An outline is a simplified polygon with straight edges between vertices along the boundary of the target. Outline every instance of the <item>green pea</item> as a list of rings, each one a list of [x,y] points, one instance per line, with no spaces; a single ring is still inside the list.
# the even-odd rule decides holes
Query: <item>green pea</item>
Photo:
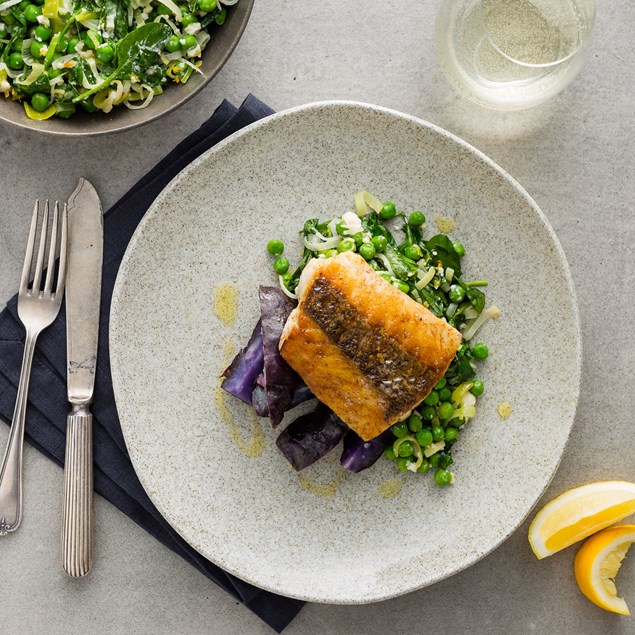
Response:
[[[438,452],[428,458],[429,464],[430,462],[431,467],[437,468],[439,467],[440,457],[441,452]]]
[[[391,429],[395,437],[400,438],[409,434],[409,430],[407,425],[404,421],[394,424]]]
[[[95,53],[98,60],[102,63],[106,64],[110,62],[113,58],[115,52],[113,47],[109,44],[101,44],[97,49]]]
[[[286,273],[281,275],[282,280],[286,287],[287,285],[287,288],[292,278],[292,274],[289,272]]]
[[[465,292],[463,288],[459,285],[451,285],[449,292],[449,297],[451,301],[458,304],[458,303],[462,302],[465,297]]]
[[[227,14],[227,10],[223,7],[221,11],[217,17],[215,19],[215,23],[220,26],[221,25],[225,22]]]
[[[98,108],[94,105],[94,98],[90,99],[86,99],[80,102],[80,103],[82,107],[86,112],[93,113],[97,112]]]
[[[403,252],[404,256],[412,260],[416,261],[422,258],[423,254],[421,249],[418,245],[414,244],[412,245],[408,245],[404,247]]]
[[[465,249],[463,245],[459,242],[457,241],[453,241],[452,243],[454,250],[459,257],[463,257],[465,254]]]
[[[359,248],[359,252],[362,257],[366,260],[370,260],[375,257],[376,253],[376,249],[372,243],[363,243]]]
[[[13,42],[12,49],[12,51],[20,52],[22,51],[23,43],[23,39],[19,38]]]
[[[50,68],[49,68],[47,72],[49,79],[54,79],[59,76],[61,75],[62,71],[59,69],[52,67]]]
[[[431,466],[428,460],[424,459],[421,464],[417,469],[418,474],[419,473],[426,473],[431,470]]]
[[[399,280],[394,280],[396,281],[392,282],[392,286],[393,286],[398,289],[404,293],[408,293],[410,289],[408,285],[406,283]]]
[[[408,467],[411,462],[411,459],[406,457],[398,457],[396,460],[397,466],[399,470],[399,471],[404,472],[408,471]]]
[[[422,429],[423,423],[421,417],[416,414],[412,414],[407,421],[408,427],[412,433],[416,433]]]
[[[67,46],[68,53],[76,53],[76,47],[80,42],[81,41],[77,38],[73,37],[68,40],[68,48]]]
[[[56,48],[56,52],[62,54],[66,53],[68,49],[69,40],[65,38],[61,38],[57,41]]]
[[[22,12],[31,4],[33,4],[28,0],[21,0],[18,5],[18,7]]]
[[[50,103],[48,95],[43,93],[34,93],[31,99],[31,104],[34,110],[41,112],[45,111],[49,107]]]
[[[446,443],[451,443],[457,440],[459,434],[457,429],[452,427],[449,427],[445,429],[445,439],[444,439]]]
[[[338,253],[339,253],[337,249],[328,249],[324,254],[326,258],[329,258],[338,255]]]
[[[448,471],[444,469],[440,469],[435,472],[434,479],[437,484],[441,486],[445,486],[450,484],[452,479],[452,474]]]
[[[471,350],[473,355],[476,359],[483,360],[487,358],[489,354],[488,347],[484,343],[478,342],[473,345]]]
[[[375,236],[371,239],[373,245],[378,253],[382,252],[386,249],[387,245],[387,239],[383,236],[379,235]]]
[[[34,40],[31,44],[30,50],[33,57],[38,59],[46,55],[47,50],[47,46],[43,43],[36,40]]]
[[[384,451],[384,456],[390,460],[395,460],[396,456],[392,446],[393,445],[389,445]]]
[[[18,22],[18,21],[12,13],[7,13],[2,19],[7,27],[11,27],[15,26]]]
[[[432,444],[434,440],[431,429],[427,428],[421,428],[415,435],[415,436],[421,447],[426,447]]]
[[[447,383],[447,381],[444,376],[437,382],[436,387],[434,388],[439,390],[445,387]]]
[[[198,42],[194,36],[190,34],[187,34],[180,38],[181,48],[184,50],[188,50],[197,46]]]
[[[336,225],[336,233],[339,235],[346,235],[348,231],[348,227],[347,223],[343,221],[339,221]]]
[[[180,38],[176,35],[172,34],[169,38],[166,44],[166,48],[168,52],[173,53],[179,51],[181,47]],[[274,242],[273,240],[269,242]],[[163,6],[165,5],[160,5]],[[278,242],[280,241],[275,241]]]
[[[443,420],[448,419],[454,414],[454,408],[453,404],[447,401],[443,401],[439,406],[438,409],[438,414],[439,418]]]
[[[217,5],[217,4],[216,0],[200,0],[199,5],[199,9],[202,11],[207,13],[212,11],[216,9]]]
[[[484,386],[483,382],[479,380],[475,380],[472,387],[470,391],[473,395],[478,397],[479,396],[483,394],[484,390]]]
[[[395,205],[391,202],[385,202],[382,207],[379,213],[382,219],[388,220],[394,218],[397,214]]]
[[[359,232],[351,236],[355,243],[358,248],[363,244],[363,237],[364,239],[363,233]]]
[[[84,37],[84,41],[87,47],[92,50],[96,50],[99,46],[99,45],[103,43],[103,38],[98,32],[91,29],[92,30],[88,30]]]
[[[19,70],[23,68],[24,64],[24,60],[22,54],[17,52],[13,52],[8,58],[7,65],[13,70]]]
[[[267,244],[267,249],[270,254],[275,255],[279,255],[283,253],[284,249],[284,244],[281,240],[277,239],[271,239]],[[172,36],[175,37],[177,36]],[[178,38],[177,39],[178,42]]]
[[[289,261],[285,258],[278,258],[274,261],[273,266],[275,273],[282,275],[288,272],[289,266]]]
[[[28,4],[24,9],[24,18],[29,22],[34,23],[38,21],[38,16],[42,14],[42,10],[39,6],[32,4]]]
[[[442,426],[434,425],[432,427],[432,432],[433,440],[434,442],[443,441],[445,438],[445,432]]]
[[[413,211],[409,217],[408,222],[411,226],[416,227],[420,226],[424,224],[426,220],[425,215],[420,211]]]
[[[182,18],[181,23],[183,27],[185,27],[198,21],[198,18],[194,15],[189,13],[182,16]]]
[[[424,400],[424,404],[429,405],[427,406],[432,406],[436,405],[439,401],[439,394],[437,391],[433,390]]]
[[[441,402],[446,402],[451,400],[452,390],[447,387],[443,387],[439,392],[439,398]]]
[[[435,417],[436,413],[436,409],[432,406],[425,405],[420,408],[421,415],[424,420],[429,421]]]
[[[341,240],[338,246],[338,252],[352,251],[356,250],[355,240],[348,238]]]
[[[411,457],[414,453],[414,449],[410,441],[405,441],[399,445],[398,452],[399,457]]]
[[[42,41],[48,41],[50,38],[52,33],[51,29],[42,24],[41,24],[36,27],[35,32],[35,36]]]
[[[459,417],[452,419],[449,423],[449,425],[453,427],[458,428],[462,427],[465,423],[465,419],[461,417]]]

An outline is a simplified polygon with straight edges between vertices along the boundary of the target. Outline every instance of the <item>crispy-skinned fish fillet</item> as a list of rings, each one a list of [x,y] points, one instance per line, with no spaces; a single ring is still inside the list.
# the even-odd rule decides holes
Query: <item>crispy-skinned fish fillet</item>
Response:
[[[280,342],[280,354],[302,378],[318,399],[327,405],[364,440],[370,440],[401,419],[427,396],[447,369],[461,343],[462,336],[458,331],[393,286],[379,275],[356,253],[346,252],[328,259],[313,259],[303,271],[298,289],[299,306],[288,317]]]

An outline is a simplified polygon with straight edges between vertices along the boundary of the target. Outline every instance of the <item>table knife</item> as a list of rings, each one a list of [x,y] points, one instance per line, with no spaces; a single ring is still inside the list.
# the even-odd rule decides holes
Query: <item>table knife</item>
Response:
[[[98,342],[103,251],[103,213],[99,197],[93,186],[82,177],[68,202],[68,240],[66,296],[67,342],[67,391],[71,409],[67,419],[66,452],[64,472],[64,495],[61,546],[62,565],[67,574],[79,578],[89,572],[92,562],[93,530],[93,480],[92,417],[90,406],[93,398]]]

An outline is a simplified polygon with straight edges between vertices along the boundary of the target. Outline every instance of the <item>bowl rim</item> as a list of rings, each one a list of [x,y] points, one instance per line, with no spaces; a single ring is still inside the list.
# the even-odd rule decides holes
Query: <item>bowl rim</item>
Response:
[[[144,126],[155,121],[185,104],[202,91],[220,71],[234,51],[243,35],[252,12],[255,0],[240,0],[240,5],[245,8],[241,20],[238,24],[238,28],[231,42],[215,65],[205,76],[198,86],[188,92],[183,91],[183,95],[180,100],[148,117],[112,128],[84,129],[78,130],[70,124],[68,130],[44,127],[39,128],[31,123],[23,112],[20,117],[13,118],[4,114],[0,107],[0,121],[14,125],[24,130],[60,137],[94,137],[104,135],[121,133]]]

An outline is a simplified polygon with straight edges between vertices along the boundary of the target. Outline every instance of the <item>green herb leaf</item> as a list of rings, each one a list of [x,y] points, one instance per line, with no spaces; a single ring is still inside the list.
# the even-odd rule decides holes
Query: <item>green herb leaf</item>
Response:
[[[388,244],[384,252],[391,266],[394,276],[405,281],[408,277],[408,273],[417,269],[416,263],[402,255],[393,245]]]
[[[461,268],[460,259],[453,246],[451,240],[445,235],[439,234],[430,238],[425,245],[432,257],[438,259],[442,264],[444,268],[453,268],[455,276],[461,276]],[[431,253],[436,251],[436,254]]]
[[[164,47],[171,34],[171,30],[167,25],[153,22],[141,26],[131,32],[119,42],[117,49],[117,67],[111,75],[89,91],[83,93],[73,100],[75,102],[82,101],[106,88],[113,81],[118,78],[127,78],[134,73],[141,73],[143,69],[153,64],[156,58]]]

